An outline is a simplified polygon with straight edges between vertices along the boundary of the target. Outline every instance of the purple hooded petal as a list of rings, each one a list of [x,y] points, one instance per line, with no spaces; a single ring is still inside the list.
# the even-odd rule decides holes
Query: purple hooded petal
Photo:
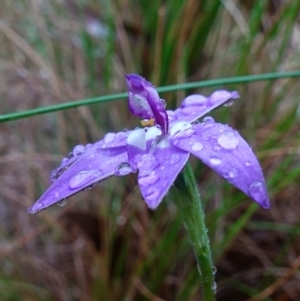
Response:
[[[229,182],[237,187],[263,207],[268,209],[270,206],[266,186],[261,168],[254,154],[248,144],[239,134],[239,133],[226,125],[215,123],[211,117],[207,117],[207,122],[192,126],[195,132],[186,137],[175,136],[171,138],[173,145],[183,150],[190,152],[199,158],[207,165],[223,177]]]
[[[164,133],[168,133],[168,121],[167,114],[165,110],[165,101],[160,98],[154,86],[150,83],[140,76],[135,74],[126,75],[126,80],[129,93],[129,108],[132,113],[137,116],[144,119],[154,119],[156,123],[161,126]]]
[[[138,164],[139,173],[138,180],[141,192],[149,208],[153,209],[157,208],[175,180],[177,176],[186,163],[189,157],[189,153],[173,147],[165,137],[153,148],[152,148],[150,153],[145,154],[140,157]]]
[[[235,91],[231,92],[224,90],[219,90],[212,93],[210,97],[206,97],[202,95],[198,94],[191,95],[185,98],[182,103],[180,108],[179,108],[172,113],[168,112],[168,116],[171,123],[178,121],[183,121],[192,122],[198,119],[213,110],[222,105],[231,105],[238,97],[239,99],[239,94]]]
[[[81,157],[64,171],[34,205],[28,209],[29,213],[34,214],[51,206],[62,201],[71,196],[81,191],[92,187],[109,176],[116,175],[125,175],[131,172],[130,167],[127,162],[127,152],[120,153],[114,156],[106,156],[94,148],[91,148],[84,153]]]

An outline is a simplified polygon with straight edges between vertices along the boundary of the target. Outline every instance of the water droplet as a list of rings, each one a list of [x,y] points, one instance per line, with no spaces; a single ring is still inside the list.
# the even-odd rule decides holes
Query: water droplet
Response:
[[[69,184],[69,188],[72,189],[77,189],[82,187],[96,180],[102,176],[102,172],[101,172],[97,170],[83,170],[75,175],[74,177],[70,179]]]
[[[256,200],[261,200],[264,195],[264,191],[263,184],[261,182],[255,181],[249,186],[248,192],[251,197]]]
[[[217,269],[214,265],[212,269],[212,270],[214,276],[217,272]]]
[[[229,171],[228,176],[231,178],[235,178],[237,175],[237,171],[234,169],[233,169]]]
[[[139,176],[138,181],[140,185],[144,186],[151,185],[155,183],[159,180],[159,176],[153,171],[148,175],[143,176]]]
[[[185,107],[181,109],[181,111],[184,115],[188,116],[197,114],[199,111],[200,110],[196,107]]]
[[[114,140],[117,141],[121,141],[127,138],[129,136],[124,132],[118,132],[115,137]]]
[[[74,157],[74,156],[73,152],[69,152],[67,156],[67,159],[69,159],[73,157]]]
[[[166,108],[166,101],[164,99],[160,99],[161,105],[162,103],[163,108]]]
[[[190,123],[186,122],[178,122],[172,127],[170,131],[170,135],[174,138],[183,138],[188,137],[194,134],[194,130],[192,125]]]
[[[124,127],[123,132],[127,132],[128,130],[129,129],[125,128]]]
[[[132,172],[133,170],[133,169],[129,163],[125,162],[122,162],[124,163],[120,163],[116,168],[115,171],[115,175],[118,176],[123,176],[128,174]]]
[[[234,149],[238,146],[239,142],[239,141],[234,132],[227,130],[226,130],[222,132],[221,133],[217,140],[221,147],[222,147],[225,149]]]
[[[192,150],[196,152],[201,151],[203,149],[203,145],[199,142],[195,142],[192,147]]]
[[[103,141],[104,139],[104,143],[110,143],[114,141],[116,134],[114,133],[108,133],[104,136]]]
[[[57,203],[58,206],[62,207],[66,205],[67,204],[67,200],[65,199],[64,199]]]
[[[204,123],[207,124],[215,123],[215,122],[214,118],[210,116],[206,116],[203,120]]]
[[[151,154],[147,153],[147,154],[142,155],[139,161],[138,162],[138,168],[144,171],[145,170],[153,170],[159,166],[159,163],[157,159]]]
[[[172,154],[169,160],[170,164],[174,164],[178,163],[181,159],[181,157],[177,154]]]
[[[213,282],[212,287],[213,290],[216,294],[217,288],[217,283],[215,282]]]
[[[78,145],[74,147],[73,152],[74,156],[76,156],[82,154],[84,152],[85,152],[86,149],[85,146],[81,145]]]
[[[246,166],[250,166],[252,164],[248,161],[246,161],[245,164]]]
[[[213,92],[209,98],[209,103],[212,105],[222,104],[222,103],[231,99],[232,97],[231,93],[225,90],[219,90],[214,92]]]
[[[36,210],[42,208],[44,206],[43,203],[36,203],[31,207],[34,208]]]
[[[93,144],[90,143],[86,145],[86,149],[92,149],[94,147]]]
[[[214,165],[218,165],[221,164],[222,160],[220,158],[216,158],[212,157],[210,159],[210,163]]]
[[[216,145],[213,145],[213,149],[216,151],[220,151],[221,150],[220,146]]]
[[[197,94],[195,94],[187,97],[182,101],[181,108],[184,108],[190,106],[205,106],[207,102],[207,98],[205,96]]]
[[[223,104],[225,105],[223,106],[227,107],[232,106],[234,104],[235,100],[234,99],[231,99]]]
[[[60,195],[57,191],[54,195],[55,198],[58,199],[59,199]]]

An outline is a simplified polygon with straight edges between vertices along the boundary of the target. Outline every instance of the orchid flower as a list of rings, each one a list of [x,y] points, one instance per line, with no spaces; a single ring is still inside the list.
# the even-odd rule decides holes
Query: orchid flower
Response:
[[[91,188],[110,176],[122,176],[138,171],[138,183],[143,197],[149,208],[154,209],[159,205],[178,175],[185,165],[191,153],[204,163],[259,204],[264,208],[270,207],[266,186],[262,172],[256,157],[247,143],[238,133],[227,125],[216,123],[212,117],[205,117],[201,123],[197,122],[198,119],[212,110],[222,105],[231,105],[239,96],[236,91],[217,90],[208,97],[196,94],[191,95],[184,99],[180,107],[174,111],[165,109],[165,101],[160,98],[154,86],[137,74],[125,75],[129,94],[129,108],[132,113],[142,119],[141,123],[146,127],[132,130],[106,134],[103,139],[93,144],[81,145],[76,146],[67,158],[63,159],[60,166],[51,174],[52,185],[27,212],[33,214],[63,201],[76,193]]]

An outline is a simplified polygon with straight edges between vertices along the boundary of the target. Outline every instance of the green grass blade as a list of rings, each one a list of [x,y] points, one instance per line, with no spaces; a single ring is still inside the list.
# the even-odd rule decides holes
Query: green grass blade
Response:
[[[300,77],[300,70],[295,70],[297,71],[283,72],[262,74],[228,78],[219,79],[197,82],[174,85],[167,86],[158,88],[159,93],[166,92],[205,87],[220,86],[224,85],[245,83],[257,81],[273,80],[278,79],[296,77]],[[5,122],[14,120],[18,119],[27,118],[35,115],[39,115],[48,113],[58,111],[89,105],[121,99],[127,97],[127,93],[119,93],[117,94],[97,97],[76,101],[68,102],[56,105],[45,107],[19,112],[0,115],[0,122]]]

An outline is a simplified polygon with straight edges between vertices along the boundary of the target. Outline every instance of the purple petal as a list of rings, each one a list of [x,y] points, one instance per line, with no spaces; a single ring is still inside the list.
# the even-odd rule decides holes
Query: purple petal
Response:
[[[209,122],[198,124],[193,126],[195,133],[185,137],[176,136],[170,139],[174,145],[183,150],[190,152],[199,158],[207,165],[223,177],[229,182],[237,187],[263,207],[268,209],[270,206],[266,186],[261,168],[254,154],[248,144],[239,134],[239,133],[226,125],[215,123],[211,118]]]
[[[144,119],[150,119],[154,118],[156,124],[160,125],[166,134],[168,130],[168,121],[167,114],[165,110],[165,102],[159,96],[154,86],[150,83],[140,76],[135,74],[126,75],[126,81],[129,93],[129,108],[132,113],[137,116]]]
[[[106,178],[115,174],[118,175],[125,175],[132,171],[129,170],[127,162],[127,153],[124,152],[114,156],[106,156],[94,148],[89,148],[82,156],[60,175],[57,179],[41,197],[32,207],[28,209],[28,212],[32,214],[36,213],[64,200],[69,197],[81,191],[92,187]]]
[[[181,121],[193,122],[211,111],[222,105],[232,105],[233,101],[239,98],[239,94],[235,91],[231,92],[224,90],[219,90],[212,93],[210,97],[206,97],[202,95],[198,94],[191,95],[184,99],[181,105],[181,107],[175,110],[173,114],[168,111],[168,115],[170,122]]]
[[[150,153],[145,154],[140,157],[138,164],[139,173],[138,180],[141,192],[149,208],[153,209],[157,208],[175,180],[177,176],[186,163],[189,157],[189,153],[176,148],[169,144],[169,140],[163,139],[156,147],[152,149]]]

